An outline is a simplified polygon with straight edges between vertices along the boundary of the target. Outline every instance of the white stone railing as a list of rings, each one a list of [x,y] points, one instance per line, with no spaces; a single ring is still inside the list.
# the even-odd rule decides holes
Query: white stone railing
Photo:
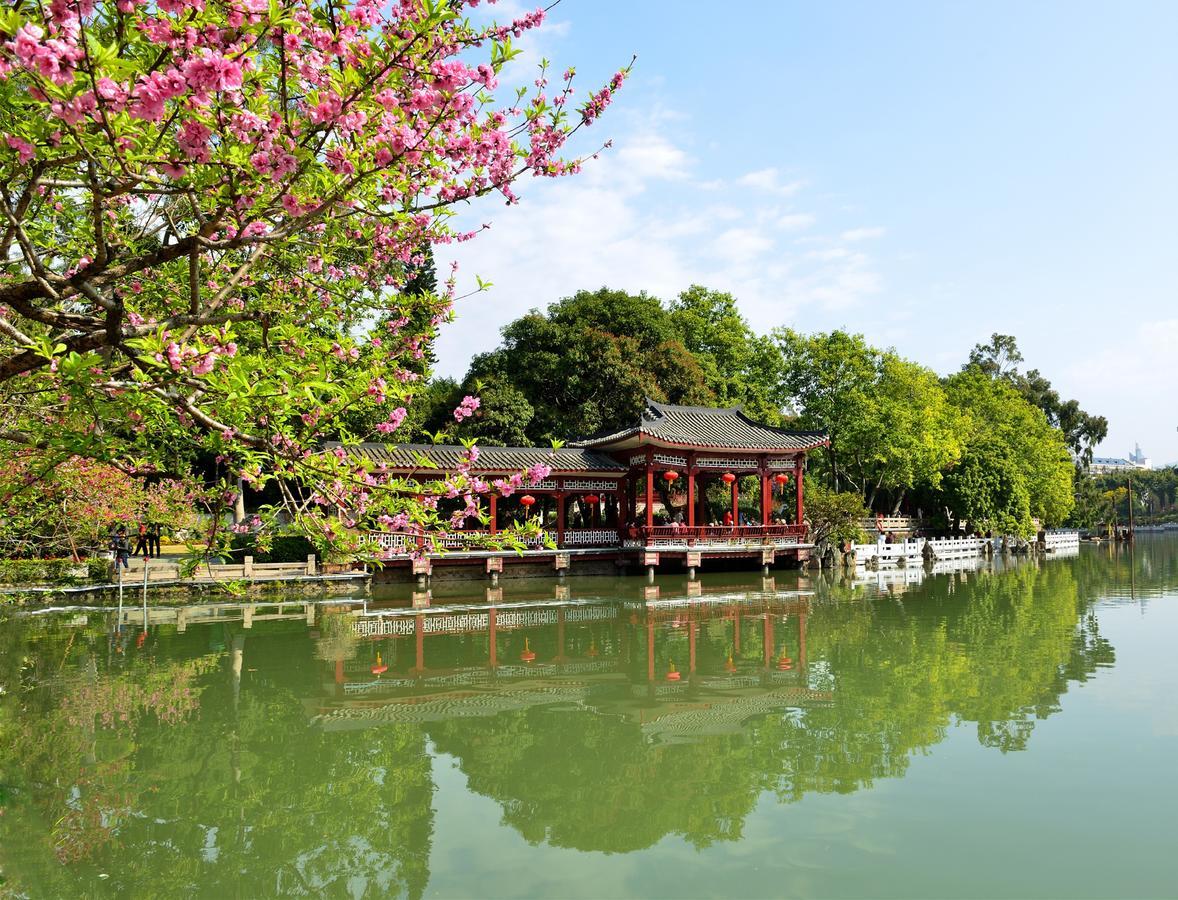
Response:
[[[1078,548],[1080,543],[1079,531],[1069,530],[1055,530],[1046,532],[1045,537],[1045,546],[1048,551],[1052,551],[1074,547]]]
[[[926,543],[938,560],[976,557],[981,554],[984,540],[977,538],[961,538],[959,539],[916,539],[887,543],[852,544],[856,565],[866,565],[869,561],[878,565],[897,564],[901,559],[905,562],[922,559]]]

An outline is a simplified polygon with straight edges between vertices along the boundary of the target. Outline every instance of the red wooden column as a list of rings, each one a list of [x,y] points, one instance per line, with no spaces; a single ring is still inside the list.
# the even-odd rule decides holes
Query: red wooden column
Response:
[[[692,621],[689,625],[689,673],[694,674],[696,667],[696,654],[697,634],[698,622]]]
[[[419,532],[416,541],[419,552],[423,551],[425,542],[424,535],[421,531],[420,526],[417,526]],[[416,499],[419,505],[423,503],[424,499],[423,495],[417,494]]]
[[[647,663],[648,681],[653,682],[655,677],[654,666],[655,660],[654,649],[655,645],[654,624],[653,619],[649,618],[648,612],[647,631],[647,654],[648,658]]]
[[[693,469],[689,467],[687,478],[687,523],[688,527],[694,527],[696,523],[695,508],[696,503],[695,488],[695,474]]]
[[[490,533],[493,535],[497,533],[497,495],[491,493],[489,500],[489,523]]]
[[[798,616],[799,630],[799,645],[798,658],[799,668],[804,670],[807,662],[806,641],[806,611],[801,611]]]
[[[424,642],[423,617],[419,615],[415,617],[415,671],[419,674],[424,671]]]
[[[646,469],[646,511],[645,515],[647,528],[653,526],[654,481],[654,472],[650,461],[648,458]]]
[[[563,549],[564,543],[566,519],[566,496],[563,491],[559,491],[555,494],[557,506],[557,546]]]
[[[804,511],[803,502],[803,486],[804,454],[798,454],[795,458],[795,468],[794,472],[795,478],[796,506],[796,524],[802,524]]]
[[[733,527],[739,526],[739,477],[732,481],[731,492],[731,503],[733,523]]]
[[[772,616],[766,612],[763,619],[763,640],[764,664],[767,669],[771,667],[774,650],[773,623]]]
[[[565,610],[563,607],[558,610],[557,635],[557,653],[555,660],[559,662],[565,661]]]
[[[489,645],[489,666],[493,671],[497,666],[497,613],[496,608],[491,607],[488,611]]]
[[[769,525],[770,519],[770,511],[772,503],[771,496],[771,482],[770,475],[763,467],[760,475],[761,487],[761,500],[762,526],[765,527]]]

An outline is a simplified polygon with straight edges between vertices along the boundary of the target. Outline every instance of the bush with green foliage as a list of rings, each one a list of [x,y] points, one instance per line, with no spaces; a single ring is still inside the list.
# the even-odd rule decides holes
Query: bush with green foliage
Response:
[[[232,549],[237,563],[246,556],[252,556],[255,562],[266,563],[304,562],[309,555],[317,554],[317,549],[305,536],[291,533],[268,535],[260,533],[234,535]]]

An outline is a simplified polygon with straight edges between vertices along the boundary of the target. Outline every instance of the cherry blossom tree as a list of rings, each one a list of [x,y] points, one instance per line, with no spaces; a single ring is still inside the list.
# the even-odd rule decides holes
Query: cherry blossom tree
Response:
[[[76,456],[54,464],[38,451],[24,448],[9,456],[0,475],[0,554],[18,556],[51,554],[76,558],[106,549],[112,529],[120,524],[133,530],[137,522],[146,521],[164,524],[170,531],[195,528],[199,523],[198,505],[201,501],[184,482],[162,478],[150,483],[111,465]]]
[[[461,468],[444,479],[415,483],[394,479],[343,452],[320,453],[324,439],[361,440],[342,424],[350,412],[378,410],[378,438],[394,440],[421,377],[421,359],[456,298],[454,276],[430,294],[405,289],[433,245],[470,239],[476,232],[455,227],[455,209],[480,200],[517,203],[515,183],[523,177],[560,177],[578,172],[586,155],[567,156],[566,141],[606,109],[629,69],[577,101],[572,69],[553,79],[543,65],[533,85],[496,104],[493,94],[518,38],[544,22],[542,8],[505,24],[481,24],[469,15],[477,0],[16,0],[0,13],[0,397],[8,414],[0,425],[0,453],[29,447],[60,461],[77,456],[106,462],[134,475],[176,472],[196,453],[215,460],[223,479],[222,499],[231,504],[240,478],[258,486],[276,478],[289,516],[326,542],[367,527],[430,533],[449,526],[435,511],[438,493],[465,499],[464,516],[478,515],[478,495],[492,489]],[[473,396],[454,411],[460,420],[478,407]]]

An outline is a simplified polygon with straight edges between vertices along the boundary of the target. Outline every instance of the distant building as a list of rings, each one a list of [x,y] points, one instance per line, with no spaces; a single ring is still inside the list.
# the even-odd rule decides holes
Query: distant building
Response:
[[[1138,470],[1152,470],[1152,460],[1145,455],[1138,444],[1128,458],[1093,457],[1089,469],[1091,473],[1096,475]]]

